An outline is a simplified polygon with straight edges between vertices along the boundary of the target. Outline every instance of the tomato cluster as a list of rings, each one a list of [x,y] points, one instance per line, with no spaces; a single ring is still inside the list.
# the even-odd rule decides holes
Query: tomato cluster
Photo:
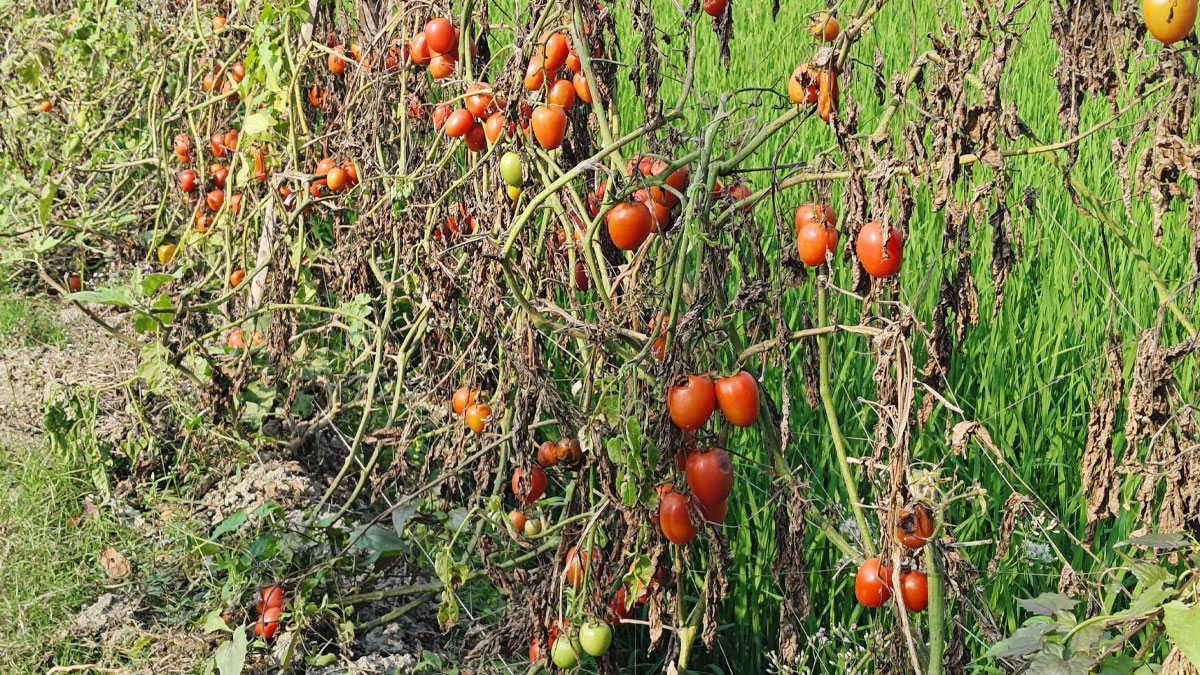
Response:
[[[280,625],[279,617],[282,612],[286,601],[284,589],[277,585],[271,585],[261,589],[255,609],[261,615],[255,624],[254,630],[257,635],[265,639],[271,639],[278,632]]]
[[[482,434],[491,418],[492,411],[490,406],[484,402],[481,391],[463,386],[457,389],[452,398],[451,405],[455,414],[462,415],[468,427],[476,434]]]
[[[928,582],[926,573],[918,569],[904,571],[891,569],[881,565],[879,558],[870,558],[860,565],[856,575],[854,588],[856,599],[866,607],[875,608],[886,602],[897,588],[903,607],[912,612],[920,612],[928,606]],[[898,542],[910,549],[919,549],[926,545],[933,536],[935,527],[933,511],[926,503],[914,502],[903,507],[898,515],[896,534]]]

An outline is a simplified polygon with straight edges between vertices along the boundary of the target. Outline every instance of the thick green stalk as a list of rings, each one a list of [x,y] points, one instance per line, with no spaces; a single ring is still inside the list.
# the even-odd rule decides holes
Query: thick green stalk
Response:
[[[928,569],[927,574],[929,605],[929,658],[927,675],[943,675],[943,656],[945,645],[944,629],[945,603],[943,584],[943,565],[936,541],[931,540],[926,545],[925,550]]]
[[[874,557],[875,549],[863,510],[859,502],[856,480],[850,468],[830,389],[830,360],[828,344],[828,334],[819,334],[817,338],[819,354],[819,389],[836,453],[839,466],[853,513],[859,527],[862,546],[867,557]],[[825,326],[829,324],[824,279],[818,281],[818,326]]]

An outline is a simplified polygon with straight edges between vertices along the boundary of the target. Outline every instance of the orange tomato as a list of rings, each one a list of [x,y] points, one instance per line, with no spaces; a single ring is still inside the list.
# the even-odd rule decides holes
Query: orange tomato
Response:
[[[794,71],[788,81],[787,88],[789,99],[796,104],[812,104],[817,102],[819,93],[816,72],[809,64],[805,63],[798,66]]]
[[[428,65],[432,57],[425,32],[419,32],[412,40],[409,44],[409,51],[412,62],[417,65]]]
[[[565,135],[566,117],[564,109],[560,106],[551,105],[539,107],[533,111],[531,122],[535,138],[545,149],[550,150],[556,149],[561,146]]]
[[[435,107],[432,116],[432,120],[435,130],[441,130],[451,113],[451,106],[447,103],[441,103]]]
[[[524,86],[531,91],[535,91],[541,88],[545,80],[546,74],[541,56],[535,54],[530,60],[524,78]]]
[[[560,32],[550,36],[546,43],[544,51],[544,66],[546,71],[550,73],[555,73],[566,63],[570,50],[569,40],[565,34]]]
[[[476,434],[482,434],[487,424],[490,420],[492,413],[490,406],[485,403],[476,403],[476,404],[468,406],[464,412],[464,417],[469,428]]]
[[[271,585],[262,589],[259,595],[259,599],[255,606],[256,611],[260,614],[271,608],[281,609],[285,601],[284,589],[276,585]],[[240,335],[240,330],[237,330],[238,334]]]
[[[509,520],[517,531],[519,533],[523,532],[527,518],[522,512],[516,509],[514,509],[509,512],[508,517]]]
[[[230,73],[234,80],[239,83],[244,79],[245,73],[245,67],[243,61],[236,61],[231,67]]]
[[[575,88],[571,81],[563,80],[556,80],[550,87],[547,97],[548,102],[553,105],[557,105],[561,106],[565,109],[569,109],[575,100],[576,94]]]
[[[931,509],[925,503],[915,502],[904,506],[899,515],[897,529],[897,538],[903,546],[913,549],[922,548],[934,534],[934,517]]]
[[[494,99],[494,95],[489,85],[476,83],[468,87],[468,95],[464,102],[465,107],[477,118],[482,119],[486,117],[489,109]]]
[[[39,105],[40,111],[44,113],[49,112],[52,108],[51,102],[47,100],[43,100]]]
[[[463,414],[467,407],[474,404],[478,399],[480,392],[479,390],[472,390],[465,386],[461,386],[455,392],[452,398],[452,408],[456,414]]]
[[[825,121],[829,121],[833,111],[837,109],[839,100],[839,93],[836,75],[829,67],[820,71],[818,75],[818,92],[817,107],[819,116]]]
[[[345,66],[344,48],[341,45],[333,47],[332,53],[327,56],[327,66],[330,72],[336,75],[344,74]]]
[[[1153,36],[1166,45],[1170,45],[1183,39],[1192,31],[1197,17],[1197,0],[1142,0],[1143,18],[1147,28]]]
[[[593,101],[588,82],[586,76],[578,72],[572,77],[572,83],[577,97],[582,101],[589,104]]]
[[[832,42],[838,37],[840,30],[837,20],[827,13],[820,13],[815,18],[809,29],[810,34],[819,41]]]
[[[230,198],[230,209],[231,213],[235,214],[239,214],[241,210],[242,204],[242,194],[233,194]]]
[[[206,204],[211,211],[218,211],[224,203],[224,192],[220,189],[215,189],[206,194]]]
[[[636,202],[622,202],[614,206],[606,215],[606,221],[609,234],[614,244],[620,249],[629,251],[637,249],[647,238],[651,232],[653,225],[653,216],[645,204]]]
[[[340,167],[336,166],[329,169],[327,173],[326,180],[327,187],[332,191],[341,191],[346,185],[347,181],[346,172]]]
[[[246,274],[244,270],[238,269],[232,272],[230,276],[230,285],[233,287],[237,287],[244,279]]]
[[[515,127],[512,123],[508,123],[508,134],[505,133],[505,118],[503,113],[495,112],[488,118],[484,128],[487,141],[491,143],[495,143],[510,135],[515,131]]]
[[[429,73],[435,79],[443,79],[451,76],[454,72],[457,59],[453,54],[435,54],[431,59],[429,65]]]

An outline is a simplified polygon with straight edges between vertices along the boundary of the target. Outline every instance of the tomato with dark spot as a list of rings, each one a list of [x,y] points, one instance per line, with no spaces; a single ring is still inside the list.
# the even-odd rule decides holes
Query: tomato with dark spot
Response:
[[[678,376],[668,389],[667,402],[671,418],[677,427],[685,431],[693,431],[703,426],[707,422],[716,406],[715,390],[712,380],[706,375],[689,374]]]
[[[726,499],[732,490],[734,477],[732,463],[727,453],[720,447],[708,451],[690,453],[686,462],[685,475],[692,494],[702,502],[714,505]]]
[[[330,72],[336,75],[344,74],[345,66],[344,48],[340,45],[333,48],[332,53],[328,54],[327,59],[327,66]]]
[[[1166,45],[1170,45],[1183,39],[1192,31],[1197,15],[1197,0],[1142,0],[1142,10],[1144,22],[1152,35]]]
[[[901,544],[911,549],[917,549],[923,547],[933,535],[934,529],[934,519],[932,511],[926,503],[914,502],[903,507],[899,514],[897,528],[897,537]]]
[[[817,102],[819,93],[817,72],[809,63],[804,63],[796,68],[789,79],[787,87],[789,98],[793,103],[809,105]]]
[[[528,503],[534,502],[541,497],[545,490],[547,481],[546,474],[540,466],[533,465],[528,472],[524,468],[519,468],[514,471],[512,482],[512,489],[515,496],[521,501]]]
[[[727,420],[733,425],[741,427],[748,427],[754,424],[759,415],[759,391],[757,382],[752,375],[744,370],[733,376],[718,379],[714,386],[717,402]]]
[[[555,444],[550,441],[545,441],[538,447],[537,460],[541,466],[548,468],[556,465],[559,461],[558,455],[555,451]]]

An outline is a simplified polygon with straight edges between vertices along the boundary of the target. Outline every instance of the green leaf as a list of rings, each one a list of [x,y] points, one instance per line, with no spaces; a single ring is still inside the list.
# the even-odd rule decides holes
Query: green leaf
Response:
[[[1195,668],[1200,668],[1200,603],[1189,607],[1178,601],[1173,601],[1164,605],[1164,622],[1167,633]]]
[[[247,117],[242,128],[242,133],[254,136],[263,134],[270,130],[275,124],[275,120],[270,113],[269,109],[265,108]]]
[[[1141,664],[1126,653],[1114,653],[1105,658],[1099,665],[1099,669],[1096,675],[1131,675]]]
[[[50,211],[57,192],[57,184],[52,180],[48,178],[43,186],[39,199],[38,206],[39,221],[42,226],[48,226],[50,218]]]
[[[244,506],[228,516],[216,527],[211,535],[213,539],[219,538],[222,534],[239,529],[247,520],[247,514]]]
[[[117,288],[105,288],[96,290],[82,291],[69,294],[67,298],[80,302],[86,302],[123,307],[132,307],[133,303],[128,293],[125,289]]]
[[[1144,535],[1131,537],[1114,545],[1118,547],[1130,545],[1135,545],[1146,546],[1151,548],[1168,549],[1176,549],[1185,547],[1189,545],[1189,541],[1186,535],[1178,533],[1151,533]]]
[[[162,273],[151,273],[138,281],[138,286],[144,296],[149,297],[154,295],[162,285],[177,278],[173,275]]]
[[[605,440],[605,445],[609,460],[615,464],[621,465],[625,463],[625,444],[624,440],[618,437],[611,437]]]
[[[1056,629],[1057,623],[1039,622],[1027,625],[1017,629],[1012,635],[998,643],[992,645],[984,655],[984,658],[1009,658],[1028,654],[1037,651],[1042,648],[1044,636]]]
[[[151,391],[160,394],[166,393],[173,383],[172,368],[169,362],[169,352],[167,348],[158,342],[150,342],[143,347],[139,354],[139,363],[136,370],[138,377],[144,380]]]
[[[1046,592],[1032,599],[1016,599],[1017,604],[1031,613],[1039,615],[1050,616],[1060,611],[1071,611],[1079,602],[1063,594]]]
[[[38,253],[45,253],[52,250],[65,240],[49,236],[43,237],[35,237],[31,242],[31,246],[34,251]]]
[[[232,640],[225,641],[218,647],[215,653],[215,661],[220,675],[239,675],[244,669],[248,643],[245,626],[239,626],[233,633]]]
[[[391,529],[378,524],[371,524],[364,529],[360,528],[354,532],[354,536],[358,537],[355,546],[365,550],[383,553],[400,553],[406,550],[405,542]]]
[[[1086,675],[1095,663],[1095,659],[1085,655],[1073,655],[1068,659],[1064,659],[1061,653],[1062,646],[1057,644],[1047,644],[1044,650],[1035,655],[1030,663],[1029,668],[1025,671],[1026,675]]]
[[[1140,615],[1158,610],[1166,600],[1174,595],[1176,591],[1171,588],[1165,590],[1159,582],[1134,594],[1134,599],[1126,613],[1132,615]]]
[[[211,633],[219,631],[231,632],[231,630],[223,618],[219,609],[214,609],[207,614],[205,620],[204,629],[205,633]]]

